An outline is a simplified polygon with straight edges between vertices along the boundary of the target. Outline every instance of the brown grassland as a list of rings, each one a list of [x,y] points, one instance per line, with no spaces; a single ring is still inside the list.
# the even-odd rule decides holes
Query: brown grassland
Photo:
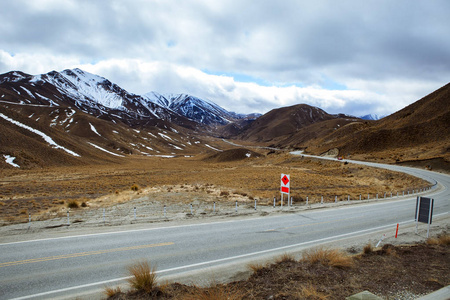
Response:
[[[266,152],[262,156],[221,162],[211,162],[206,156],[167,158],[132,156],[119,164],[97,165],[86,167],[67,167],[27,170],[6,169],[0,170],[0,220],[3,225],[18,222],[25,222],[27,214],[42,215],[51,211],[56,212],[70,207],[74,209],[88,209],[92,207],[108,207],[143,195],[151,188],[163,194],[173,190],[182,191],[185,198],[199,193],[210,194],[209,201],[229,202],[234,201],[233,195],[238,194],[248,200],[259,199],[259,205],[271,205],[275,196],[279,198],[280,174],[285,173],[291,176],[291,195],[296,203],[304,201],[307,196],[310,203],[319,202],[322,195],[325,202],[331,202],[338,196],[339,201],[347,200],[348,194],[351,199],[367,198],[368,193],[372,199],[378,193],[380,198],[393,192],[428,186],[428,183],[420,179],[400,173],[385,170],[330,161],[324,161],[282,153],[270,154]],[[103,201],[105,195],[109,195],[108,201]],[[185,203],[190,199],[179,199]]]

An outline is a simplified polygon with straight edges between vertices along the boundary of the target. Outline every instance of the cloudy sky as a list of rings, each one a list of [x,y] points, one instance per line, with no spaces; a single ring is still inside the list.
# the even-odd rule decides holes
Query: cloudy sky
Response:
[[[244,113],[256,112],[264,113],[274,108],[302,103],[318,106],[330,113],[345,113],[359,116],[370,113],[385,115],[392,113],[419,99],[450,81],[450,1],[378,0],[344,1],[236,0],[132,0],[0,0],[0,74],[16,69],[33,75],[77,67],[107,78],[132,93],[143,94],[152,91],[163,93],[186,93],[211,100],[229,110]]]

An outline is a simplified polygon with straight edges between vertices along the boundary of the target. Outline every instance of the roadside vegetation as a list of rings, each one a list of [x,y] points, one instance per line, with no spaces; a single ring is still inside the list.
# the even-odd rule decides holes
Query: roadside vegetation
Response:
[[[430,239],[420,244],[397,246],[387,244],[379,248],[375,248],[369,244],[359,253],[321,247],[304,251],[300,260],[287,253],[274,259],[272,263],[248,265],[250,275],[247,280],[223,284],[215,283],[205,287],[175,283],[159,285],[156,274],[156,269],[145,262],[141,262],[129,268],[132,277],[129,281],[130,290],[124,292],[119,288],[105,288],[105,295],[110,299],[198,299],[213,300],[229,299],[233,300],[251,299],[344,299],[349,296],[367,290],[385,299],[415,299],[450,284],[448,258],[450,247],[450,235],[446,234]]]
[[[287,154],[267,154],[264,156],[235,161],[212,162],[200,155],[193,158],[162,158],[134,157],[129,159],[126,164],[105,165],[93,167],[73,167],[36,170],[0,170],[0,224],[4,225],[21,222],[27,222],[29,212],[35,221],[64,216],[68,208],[79,211],[93,208],[114,206],[145,195],[152,189],[152,198],[158,201],[166,201],[168,196],[175,193],[183,193],[185,197],[178,197],[177,201],[190,202],[192,198],[204,197],[206,201],[221,203],[240,201],[251,203],[258,198],[258,205],[272,206],[275,196],[279,205],[280,173],[291,174],[291,194],[296,204],[305,203],[307,197],[310,204],[320,202],[323,195],[325,202],[334,202],[336,195],[339,201],[346,201],[349,195],[351,199],[366,199],[369,193],[372,199],[378,194],[380,198],[402,190],[428,186],[426,181],[400,173],[385,170],[330,161],[324,161]]]

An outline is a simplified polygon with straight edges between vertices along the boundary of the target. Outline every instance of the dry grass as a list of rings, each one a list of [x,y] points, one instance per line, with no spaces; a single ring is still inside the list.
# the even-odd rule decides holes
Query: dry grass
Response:
[[[310,283],[307,284],[301,288],[300,292],[298,292],[297,296],[301,299],[321,300],[324,300],[329,299],[329,295],[327,295],[317,290],[317,287]]]
[[[146,261],[141,261],[129,267],[128,270],[132,277],[127,280],[130,286],[134,289],[138,291],[143,291],[149,294],[151,294],[153,290],[157,287],[157,280],[156,267],[151,267],[150,263]]]
[[[257,273],[266,267],[265,266],[265,265],[258,263],[251,263],[247,265],[247,268],[255,273]]]
[[[332,249],[318,248],[316,249],[312,249],[307,251],[303,253],[303,260],[309,262],[313,264],[319,263],[325,266],[330,266],[340,268],[351,268],[354,264],[353,258],[344,252],[337,249]]]
[[[427,239],[426,243],[429,245],[450,245],[450,235],[442,235],[438,237],[432,237],[428,239]]]
[[[363,252],[363,253],[367,255],[368,254],[372,253],[374,249],[373,248],[372,244],[370,243],[368,244],[365,246],[364,245]]]
[[[120,287],[113,288],[109,287],[105,287],[103,292],[108,298],[113,297],[118,294],[122,293],[122,291]]]
[[[186,300],[238,300],[245,299],[245,292],[242,291],[229,285],[214,284],[207,288],[203,288],[194,286],[194,291],[189,294],[181,296],[179,299]]]
[[[285,253],[275,259],[275,263],[291,262],[295,262],[296,261],[295,257],[291,254],[287,253]]]
[[[18,215],[19,210],[33,208],[33,215],[38,214],[73,199],[79,203],[89,202],[88,207],[95,208],[99,206],[110,205],[128,201],[140,193],[144,194],[151,188],[174,192],[182,190],[191,193],[204,193],[208,190],[210,196],[216,197],[215,201],[221,202],[246,201],[256,198],[259,205],[273,205],[273,197],[279,195],[280,173],[290,173],[292,194],[300,201],[309,197],[309,203],[319,202],[322,195],[325,202],[333,202],[336,194],[340,200],[346,198],[349,193],[352,199],[358,199],[360,194],[364,195],[395,191],[402,187],[409,188],[413,186],[418,187],[424,185],[423,181],[413,177],[384,170],[359,166],[345,165],[335,162],[322,162],[312,159],[303,159],[282,153],[247,161],[216,163],[206,162],[198,158],[182,158],[166,159],[143,157],[132,157],[123,164],[107,165],[92,167],[63,167],[38,170],[0,170],[0,195],[2,196],[0,208],[0,219]]]

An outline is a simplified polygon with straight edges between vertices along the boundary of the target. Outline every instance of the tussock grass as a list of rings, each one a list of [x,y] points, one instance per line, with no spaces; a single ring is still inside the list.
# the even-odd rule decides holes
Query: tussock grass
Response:
[[[105,287],[103,292],[109,299],[109,297],[113,297],[118,294],[122,293],[122,291],[120,287],[113,288],[109,287]]]
[[[285,253],[280,256],[276,258],[275,262],[277,263],[290,262],[295,262],[296,260],[294,256],[291,254]]]
[[[131,187],[131,190],[134,191],[138,191],[139,190],[139,186],[137,184],[133,184]]]
[[[427,239],[426,243],[429,245],[450,245],[450,235],[440,235],[442,236],[434,237]]]
[[[257,273],[266,267],[262,264],[258,263],[251,263],[247,265],[247,268],[255,273]]]
[[[312,264],[319,263],[325,266],[328,266],[340,268],[349,268],[353,266],[354,262],[352,257],[341,251],[336,249],[330,249],[319,248],[313,249],[307,251],[303,253],[303,260],[311,263]]]
[[[316,287],[310,283],[301,288],[301,289],[297,295],[300,299],[305,299],[324,300],[329,299],[329,295],[326,295],[326,294],[319,291],[318,291]]]
[[[79,205],[77,201],[75,200],[71,200],[67,203],[67,207],[70,208],[74,208],[72,209],[79,208]]]
[[[195,289],[193,293],[189,295],[184,295],[179,299],[186,300],[238,300],[245,299],[245,293],[242,291],[227,285],[218,284],[214,284],[207,288],[203,288],[195,286]]]
[[[367,254],[365,255],[372,253],[374,249],[373,248],[372,244],[370,243],[368,244],[365,246],[364,246],[363,250],[363,254]]]
[[[129,273],[132,277],[127,280],[130,286],[134,289],[138,291],[144,291],[149,294],[157,287],[157,280],[156,267],[152,267],[149,262],[145,261],[141,261],[129,267],[128,268]]]

